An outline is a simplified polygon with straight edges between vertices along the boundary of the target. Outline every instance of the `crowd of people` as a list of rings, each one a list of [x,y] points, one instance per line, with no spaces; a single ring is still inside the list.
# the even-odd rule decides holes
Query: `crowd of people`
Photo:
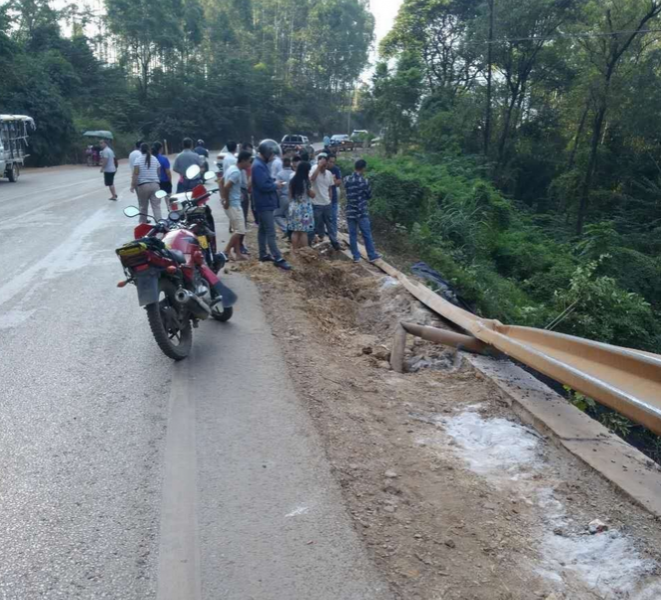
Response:
[[[250,216],[258,227],[259,261],[272,263],[286,271],[292,267],[284,258],[278,246],[278,232],[290,243],[293,251],[322,242],[327,238],[334,249],[339,251],[338,226],[341,189],[345,190],[346,202],[345,214],[349,233],[351,254],[355,263],[361,260],[358,244],[358,234],[362,235],[369,260],[374,261],[380,258],[374,246],[368,209],[372,189],[366,176],[367,162],[362,159],[356,161],[353,173],[343,178],[335,156],[327,146],[313,157],[306,151],[282,153],[278,143],[268,140],[261,143],[256,154],[251,143],[238,144],[229,140],[222,164],[218,165],[221,200],[230,223],[231,237],[224,251],[231,260],[243,261],[249,253],[244,243]],[[202,177],[191,180],[184,176],[191,165],[198,165],[202,175],[208,168],[209,154],[202,139],[194,149],[192,139],[186,138],[182,142],[183,149],[172,164],[162,152],[161,142],[149,144],[140,139],[129,156],[131,179],[131,192],[137,194],[142,223],[146,221],[150,206],[154,219],[162,219],[161,201],[156,195],[157,190],[164,190],[169,196],[173,191],[173,177],[178,176],[176,193],[188,192],[204,181]],[[118,198],[114,182],[118,162],[109,144],[101,141],[101,170],[114,202]]]
[[[374,247],[368,211],[368,203],[371,197],[371,187],[365,175],[367,164],[362,158],[356,162],[353,174],[343,179],[335,156],[326,147],[312,157],[308,153],[291,151],[282,156],[279,145],[271,141],[262,142],[254,158],[251,144],[243,144],[238,155],[236,142],[230,141],[222,164],[221,187],[223,202],[233,234],[225,253],[233,260],[245,260],[244,236],[247,229],[250,207],[258,230],[259,261],[272,263],[288,271],[291,267],[278,248],[278,231],[290,242],[293,251],[328,239],[334,249],[339,251],[338,226],[340,190],[344,188],[347,200],[346,211],[351,250],[355,263],[362,258],[358,248],[358,233],[362,234],[369,259],[373,261],[381,257]]]

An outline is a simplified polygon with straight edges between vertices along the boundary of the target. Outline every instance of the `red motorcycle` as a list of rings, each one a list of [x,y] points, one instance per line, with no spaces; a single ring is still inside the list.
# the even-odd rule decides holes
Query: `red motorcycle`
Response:
[[[181,216],[181,220],[185,222],[187,228],[194,232],[200,243],[208,266],[217,274],[223,267],[227,259],[223,252],[218,253],[214,217],[208,202],[213,194],[219,192],[218,188],[208,190],[203,184],[199,184],[192,191],[179,194],[171,195],[169,199],[171,210],[179,212]],[[168,196],[163,192],[157,192],[156,196],[162,198]],[[208,176],[215,177],[214,173],[206,173],[205,180],[209,180]]]
[[[139,305],[145,307],[152,332],[157,343],[165,355],[175,360],[182,360],[189,355],[192,345],[192,329],[197,328],[199,321],[211,318],[225,323],[232,317],[234,305],[238,299],[235,293],[222,283],[205,261],[204,251],[196,235],[182,224],[180,212],[172,211],[167,219],[152,224],[146,223],[136,227],[134,233],[135,240],[116,250],[127,278],[117,285],[122,288],[131,283],[137,286]],[[142,215],[137,207],[131,206],[123,210],[127,217]]]

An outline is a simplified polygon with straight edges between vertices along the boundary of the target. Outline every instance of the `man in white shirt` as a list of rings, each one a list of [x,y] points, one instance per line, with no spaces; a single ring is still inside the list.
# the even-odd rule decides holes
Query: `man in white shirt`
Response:
[[[237,148],[237,143],[233,141],[230,141],[226,144],[227,152],[223,160],[223,175],[228,172],[229,168],[234,165],[237,165],[237,159],[235,155]]]
[[[326,234],[327,234],[334,249],[339,251],[340,247],[332,225],[332,207],[331,203],[332,193],[332,189],[335,185],[335,178],[332,172],[328,168],[328,155],[325,153],[320,153],[317,157],[317,165],[312,169],[310,179],[312,184],[312,188],[315,192],[315,197],[311,200],[313,205],[315,224],[315,232],[321,242]]]
[[[283,162],[280,156],[275,154],[269,166],[272,178],[276,179],[278,174],[283,170]]]
[[[135,166],[135,161],[142,156],[140,149],[143,142],[141,140],[136,142],[134,150],[130,153],[128,158],[129,162],[130,172],[132,173]]]

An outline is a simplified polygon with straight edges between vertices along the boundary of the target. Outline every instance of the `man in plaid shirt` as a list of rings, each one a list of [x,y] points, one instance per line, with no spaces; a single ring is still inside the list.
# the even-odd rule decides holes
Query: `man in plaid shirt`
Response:
[[[367,166],[366,160],[359,159],[355,164],[355,170],[353,174],[345,178],[344,182],[347,199],[346,214],[350,238],[350,246],[354,262],[359,262],[361,257],[358,247],[358,229],[361,231],[370,263],[382,258],[376,251],[372,237],[370,219],[368,213],[368,201],[373,197],[369,181],[363,176]]]

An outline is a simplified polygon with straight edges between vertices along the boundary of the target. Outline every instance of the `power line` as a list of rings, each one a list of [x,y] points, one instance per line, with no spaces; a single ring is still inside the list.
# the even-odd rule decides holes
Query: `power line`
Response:
[[[473,42],[477,44],[492,44],[507,42],[534,41],[552,41],[557,39],[588,38],[595,38],[614,37],[622,35],[657,33],[661,33],[661,29],[642,29],[638,30],[618,30],[610,32],[588,32],[566,33],[560,33],[548,36],[535,36],[515,38],[504,38],[491,40],[484,40]]]

